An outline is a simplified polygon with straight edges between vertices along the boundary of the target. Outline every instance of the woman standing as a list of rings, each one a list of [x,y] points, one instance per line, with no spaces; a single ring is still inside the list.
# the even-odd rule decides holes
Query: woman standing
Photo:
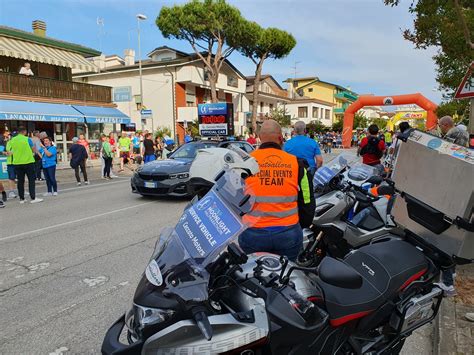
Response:
[[[42,144],[39,152],[42,162],[43,172],[46,180],[47,188],[47,192],[42,196],[58,196],[57,187],[57,183],[55,175],[56,171],[57,157],[57,151],[56,147],[52,145],[52,141],[49,137],[45,137]]]
[[[157,136],[155,139],[155,153],[156,159],[160,159],[162,158],[163,146],[161,138]]]
[[[151,133],[147,133],[143,142],[143,150],[142,155],[144,158],[144,163],[147,163],[156,159],[155,154],[155,146],[153,142]]]
[[[111,168],[113,156],[112,148],[110,143],[109,140],[106,135],[102,135],[101,137],[102,143],[102,157],[104,161],[104,178],[111,179],[112,179],[110,175]]]

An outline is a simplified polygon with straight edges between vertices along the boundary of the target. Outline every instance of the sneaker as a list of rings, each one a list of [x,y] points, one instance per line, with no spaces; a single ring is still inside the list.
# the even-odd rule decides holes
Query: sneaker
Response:
[[[471,321],[469,322],[474,322],[474,313],[466,313],[465,316],[466,320]]]
[[[108,180],[112,180],[114,178],[110,177],[107,177]]]
[[[114,174],[110,176],[112,177],[110,178],[116,178],[119,176]]]
[[[102,179],[106,179],[107,177],[106,176],[102,176]]]
[[[10,199],[15,198],[17,197],[14,191],[10,191],[8,195],[9,200]]]
[[[58,192],[53,192],[53,196],[58,196]]]
[[[7,201],[7,195],[5,191],[2,191],[2,201],[5,202]]]
[[[43,199],[37,198],[34,199],[29,202],[32,204],[43,202]]]
[[[25,200],[24,199],[20,199],[19,203],[22,204],[26,203],[25,202]]]
[[[89,181],[85,181],[85,185],[89,185]]]
[[[4,202],[2,201],[0,201],[0,208],[4,208],[5,206]]]
[[[454,286],[453,285],[449,286],[445,284],[442,282],[438,283],[435,283],[435,286],[436,285],[442,289],[445,297],[452,297],[457,295],[457,292]]]
[[[43,198],[44,197],[52,196],[52,193],[51,192],[47,192],[43,194]]]
[[[81,186],[81,182],[79,182],[78,181],[77,186]]]

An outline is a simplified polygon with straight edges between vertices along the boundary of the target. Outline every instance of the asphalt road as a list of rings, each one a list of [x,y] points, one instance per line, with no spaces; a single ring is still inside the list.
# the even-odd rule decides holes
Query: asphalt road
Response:
[[[99,353],[102,340],[107,329],[130,305],[135,287],[150,257],[161,228],[176,223],[187,201],[183,200],[142,198],[130,192],[129,177],[123,177],[112,181],[93,180],[91,185],[78,187],[71,183],[61,183],[59,196],[46,198],[44,203],[34,205],[28,204],[20,205],[17,200],[8,201],[7,207],[0,211],[0,354],[86,354]],[[422,333],[412,337],[406,346],[406,354],[431,354],[430,327]],[[44,193],[44,186],[38,189]]]

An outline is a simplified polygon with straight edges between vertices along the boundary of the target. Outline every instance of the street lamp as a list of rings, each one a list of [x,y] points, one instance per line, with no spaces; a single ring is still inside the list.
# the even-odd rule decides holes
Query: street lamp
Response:
[[[147,16],[146,16],[142,14],[138,14],[136,15],[137,21],[138,43],[138,47],[139,67],[139,77],[140,93],[141,107],[143,107],[144,100],[143,97],[143,90],[142,73],[142,69],[141,50],[140,29],[140,21],[143,21],[147,19]],[[153,122],[153,116],[152,118],[152,135],[154,131]]]

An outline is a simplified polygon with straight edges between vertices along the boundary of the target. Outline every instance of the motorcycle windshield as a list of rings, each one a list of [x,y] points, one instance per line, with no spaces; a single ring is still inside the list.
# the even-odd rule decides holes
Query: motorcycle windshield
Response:
[[[358,163],[351,166],[347,173],[347,177],[354,182],[358,182],[360,183],[364,182],[368,179],[373,176],[379,175],[378,170],[372,166],[367,165],[362,163]]]
[[[328,163],[318,169],[317,170],[314,177],[313,182],[314,187],[319,189],[324,187],[329,184],[332,178],[333,178],[346,168],[346,167],[351,166],[361,160],[355,154],[345,153],[341,153],[333,159]]]
[[[174,228],[168,228],[163,231],[157,244],[152,259],[145,272],[148,281],[157,286],[164,286],[163,294],[170,294],[179,296],[184,301],[202,302],[208,298],[207,287],[210,276],[206,268],[211,263],[226,249],[229,244],[236,241],[238,236],[248,227],[242,222],[242,216],[252,209],[254,198],[244,194],[244,182],[239,173],[231,170],[219,178],[213,188],[202,199],[191,204],[183,213],[180,219]]]

